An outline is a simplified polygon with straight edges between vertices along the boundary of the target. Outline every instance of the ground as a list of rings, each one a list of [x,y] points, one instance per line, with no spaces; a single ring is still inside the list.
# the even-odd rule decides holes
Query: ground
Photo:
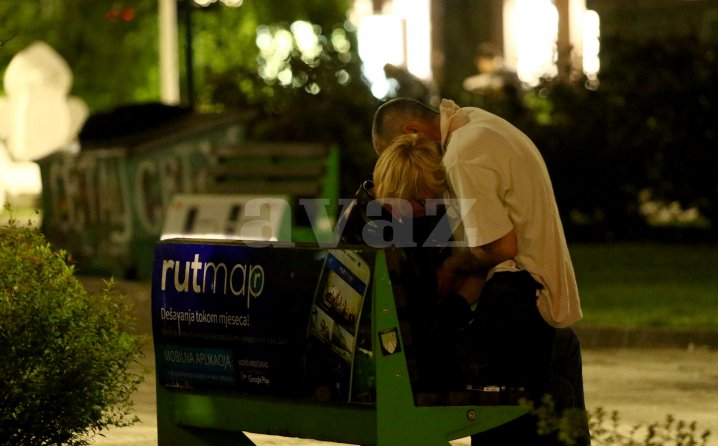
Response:
[[[709,430],[713,433],[708,445],[718,446],[718,346],[706,346],[690,344],[683,347],[600,347],[592,338],[591,345],[583,350],[585,388],[587,408],[591,410],[601,407],[607,411],[618,411],[622,425],[628,428],[633,425],[665,421],[667,414],[688,422],[696,421],[700,431]],[[143,363],[151,372],[134,397],[136,411],[142,422],[130,427],[110,430],[103,436],[96,437],[96,445],[149,446],[157,444],[155,405],[154,352],[149,344]],[[120,286],[122,292],[135,298],[138,312],[138,330],[150,333],[150,293],[148,284],[122,282]],[[323,442],[250,434],[253,441],[260,446],[308,446],[331,445]],[[89,288],[97,286],[100,279],[84,278]],[[453,442],[453,446],[468,446],[468,438]]]

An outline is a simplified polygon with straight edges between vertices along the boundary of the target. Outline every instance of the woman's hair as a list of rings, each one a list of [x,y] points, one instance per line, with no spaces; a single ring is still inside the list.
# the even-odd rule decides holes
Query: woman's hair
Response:
[[[433,197],[440,197],[446,189],[446,175],[442,161],[442,156],[435,142],[419,134],[403,134],[395,139],[381,154],[374,168],[373,176],[375,187],[375,196],[380,199],[387,198],[394,198],[410,200],[415,199],[421,194],[429,193]]]

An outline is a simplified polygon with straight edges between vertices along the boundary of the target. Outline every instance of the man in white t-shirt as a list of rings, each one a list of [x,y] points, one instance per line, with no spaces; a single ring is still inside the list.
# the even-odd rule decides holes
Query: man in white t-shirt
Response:
[[[568,327],[582,317],[575,277],[547,168],[536,146],[524,133],[498,116],[474,107],[459,108],[453,101],[443,100],[438,111],[413,100],[399,98],[383,104],[375,113],[372,138],[375,149],[380,155],[398,136],[411,133],[421,134],[434,141],[441,152],[451,198],[457,199],[461,233],[457,236],[468,246],[444,262],[442,276],[451,278],[457,270],[485,271],[488,279],[477,302],[466,302],[475,308],[471,330],[476,340],[475,350],[481,364],[468,379],[471,384],[525,387],[536,402],[546,393],[555,394],[563,407],[578,407],[584,409],[580,349],[575,333]],[[549,438],[536,438],[536,424],[528,416],[477,436],[471,440],[477,444],[513,444],[509,439],[542,443]],[[570,396],[563,391],[560,383],[570,383]],[[563,345],[563,351],[555,352],[554,345]],[[557,356],[566,359],[561,365],[556,362]]]

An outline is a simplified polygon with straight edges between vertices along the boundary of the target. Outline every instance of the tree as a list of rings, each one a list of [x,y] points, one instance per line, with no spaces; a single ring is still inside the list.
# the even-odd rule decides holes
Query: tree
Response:
[[[378,103],[362,76],[355,33],[345,16],[350,2],[330,2],[315,0],[304,2],[277,3],[267,2],[245,2],[241,8],[216,7],[193,12],[195,71],[197,82],[197,108],[206,110],[227,109],[252,110],[256,116],[248,123],[247,136],[253,139],[268,140],[323,141],[338,145],[342,154],[342,190],[345,197],[353,194],[361,180],[370,175],[374,154],[370,140],[371,118]]]
[[[360,179],[369,174],[373,153],[370,141],[371,116],[377,104],[362,76],[355,34],[345,17],[351,1],[311,0],[298,2],[247,0],[239,7],[229,7],[217,2],[204,9],[191,0],[178,0],[181,54],[192,54],[193,107],[202,113],[232,109],[251,111],[255,117],[247,123],[247,138],[326,141],[341,147],[344,165],[343,188],[347,194],[353,193]],[[26,2],[0,2],[0,38],[12,37],[0,51],[0,66],[6,66],[12,56],[35,40],[42,39],[58,51],[72,68],[75,80],[73,94],[85,100],[93,113],[106,112],[123,105],[159,101],[157,0],[38,0]],[[290,47],[259,49],[257,39],[276,40],[289,36]],[[301,48],[294,29],[317,41],[311,48]],[[187,85],[187,65],[181,61],[182,85]],[[187,23],[191,25],[191,48],[182,48],[187,42]],[[185,102],[191,100],[185,87]]]
[[[45,41],[62,55],[71,67],[74,77],[73,94],[80,97],[87,102],[92,112],[104,111],[123,104],[155,100],[159,98],[159,84],[157,32],[157,0],[119,0],[114,2],[91,0],[38,0],[26,1],[0,2],[0,39],[10,39],[0,50],[0,67],[5,67],[16,53],[38,40]]]
[[[570,230],[582,229],[596,237],[636,238],[650,234],[650,224],[676,228],[684,225],[699,231],[704,238],[708,233],[702,230],[718,221],[717,203],[718,191],[712,172],[717,161],[715,121],[718,117],[718,92],[712,80],[718,75],[717,47],[690,36],[645,40],[628,40],[618,36],[604,36],[602,40],[602,66],[599,85],[593,85],[580,75],[571,82],[546,80],[526,96],[534,118],[524,123],[525,129],[538,143],[553,177],[558,201]],[[662,221],[651,220],[644,206],[649,201],[658,207],[670,205],[677,209],[695,209],[699,216],[688,222],[669,215]]]

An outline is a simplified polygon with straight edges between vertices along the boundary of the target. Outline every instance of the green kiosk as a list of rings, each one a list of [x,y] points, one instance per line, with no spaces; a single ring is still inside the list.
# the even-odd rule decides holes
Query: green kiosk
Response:
[[[527,410],[497,390],[468,391],[444,405],[424,405],[412,387],[411,333],[402,317],[402,284],[396,280],[397,250],[350,246],[325,248],[291,243],[173,239],[155,244],[152,285],[152,314],[157,376],[157,408],[159,445],[253,445],[246,432],[364,445],[392,446],[441,445],[499,425],[524,414]]]

